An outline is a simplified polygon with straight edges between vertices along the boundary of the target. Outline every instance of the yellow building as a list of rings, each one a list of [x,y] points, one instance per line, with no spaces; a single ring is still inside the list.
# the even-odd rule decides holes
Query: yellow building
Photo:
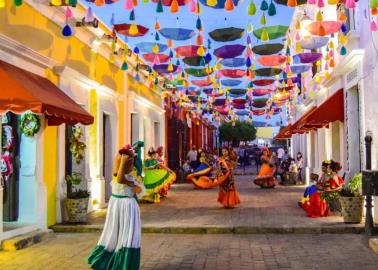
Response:
[[[106,206],[106,198],[110,195],[109,186],[111,175],[113,157],[119,147],[137,140],[146,141],[146,147],[164,145],[164,112],[159,90],[150,88],[144,73],[139,81],[134,80],[136,69],[130,68],[127,72],[120,69],[123,59],[112,52],[111,45],[106,37],[108,31],[100,25],[100,28],[77,27],[73,36],[64,38],[61,33],[65,20],[63,8],[28,0],[18,7],[13,6],[12,1],[6,0],[5,7],[0,8],[0,61],[33,73],[52,82],[66,95],[93,116],[94,122],[87,126],[79,125],[83,132],[82,140],[86,145],[84,157],[80,164],[74,162],[68,149],[72,130],[71,126],[64,123],[58,126],[49,125],[48,115],[41,114],[41,129],[34,137],[20,135],[18,144],[21,167],[14,168],[18,173],[17,203],[13,206],[15,214],[10,222],[0,223],[0,240],[36,229],[45,229],[54,224],[62,221],[65,217],[63,203],[66,193],[65,174],[77,171],[81,173],[84,180],[80,187],[91,191],[89,210]],[[79,7],[74,10],[74,20],[80,21],[85,11]],[[6,187],[0,187],[0,197],[4,197],[8,196]],[[3,202],[0,198],[0,216],[3,220]],[[130,56],[129,67],[136,67],[134,59]],[[3,119],[7,118],[3,111]],[[65,123],[70,123],[66,118]]]

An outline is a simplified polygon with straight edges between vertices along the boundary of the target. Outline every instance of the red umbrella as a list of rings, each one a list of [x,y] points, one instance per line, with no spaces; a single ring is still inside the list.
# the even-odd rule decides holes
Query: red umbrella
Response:
[[[277,66],[281,65],[281,64],[285,63],[286,59],[286,56],[282,55],[268,55],[266,56],[262,56],[256,60],[261,64],[261,65],[270,67]]]
[[[183,46],[177,46],[175,50],[178,55],[182,57],[193,57],[198,56],[197,52],[200,47],[201,46],[193,45],[185,45]],[[204,48],[205,50],[206,52],[206,48]]]
[[[149,29],[145,27],[140,25],[136,25],[137,29],[138,29],[138,33],[134,34],[131,34],[130,31],[131,24],[123,23],[125,24],[114,24],[113,27],[113,31],[125,36],[132,37],[144,36],[149,30]]]
[[[174,0],[162,0],[162,4],[165,6],[171,6],[171,5],[173,1]],[[177,1],[179,5],[179,6],[183,6],[187,4],[190,1],[188,0],[177,0]],[[155,3],[157,3],[160,1],[158,0],[151,0]]]
[[[169,61],[170,58],[169,55],[163,54],[159,54],[147,53],[142,55],[145,60],[151,63],[158,63],[154,60],[156,60],[160,63],[164,63],[168,61]]]
[[[233,99],[232,103],[235,104],[245,104],[246,103],[246,99]]]
[[[273,84],[275,80],[273,79],[257,79],[259,80],[254,80],[253,83],[254,85],[261,86],[267,86]]]
[[[324,36],[332,34],[338,32],[340,29],[342,24],[336,21],[316,21],[318,22],[313,22],[307,26],[307,29],[311,34],[319,36]]]
[[[256,96],[262,96],[272,93],[273,91],[272,89],[264,88],[260,88],[258,89],[254,89],[253,91],[253,95]]]
[[[191,83],[197,86],[202,87],[210,86],[212,83],[213,82],[209,79],[204,79],[206,80],[192,80]]]
[[[237,69],[225,69],[221,70],[222,75],[226,77],[233,78],[240,78],[244,76],[245,76],[245,70]]]
[[[265,110],[263,109],[259,109],[261,110],[252,110],[252,114],[256,116],[260,116],[265,114]]]

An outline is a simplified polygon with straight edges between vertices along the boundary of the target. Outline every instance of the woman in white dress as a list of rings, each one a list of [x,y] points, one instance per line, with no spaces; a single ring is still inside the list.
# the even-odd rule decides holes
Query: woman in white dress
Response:
[[[101,270],[139,270],[140,264],[140,252],[141,230],[140,210],[137,201],[137,196],[142,197],[145,189],[143,185],[130,175],[133,169],[134,159],[136,156],[130,145],[120,150],[115,160],[113,179],[111,184],[112,188],[112,195],[109,201],[108,209],[105,223],[103,231],[99,241],[89,257],[88,262],[92,269]]]

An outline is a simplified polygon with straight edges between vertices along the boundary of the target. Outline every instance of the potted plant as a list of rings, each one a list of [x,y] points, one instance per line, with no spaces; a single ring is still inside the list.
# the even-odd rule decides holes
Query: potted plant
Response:
[[[362,219],[363,211],[363,207],[364,197],[360,194],[360,189],[362,185],[362,174],[357,172],[350,180],[347,186],[343,188],[340,192],[340,200],[342,208],[342,213],[345,223],[361,223]]]
[[[70,175],[67,175],[65,179],[67,186],[67,198],[65,202],[68,214],[68,218],[70,223],[86,222],[87,218],[87,214],[88,204],[90,193],[86,190],[84,190],[74,187],[80,185],[82,180],[82,176],[79,172],[75,172]]]

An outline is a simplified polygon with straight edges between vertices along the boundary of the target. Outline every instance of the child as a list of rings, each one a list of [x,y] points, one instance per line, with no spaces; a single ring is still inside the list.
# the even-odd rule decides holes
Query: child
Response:
[[[298,168],[296,164],[294,159],[291,159],[289,169],[289,184],[294,185],[296,184],[298,176]]]

